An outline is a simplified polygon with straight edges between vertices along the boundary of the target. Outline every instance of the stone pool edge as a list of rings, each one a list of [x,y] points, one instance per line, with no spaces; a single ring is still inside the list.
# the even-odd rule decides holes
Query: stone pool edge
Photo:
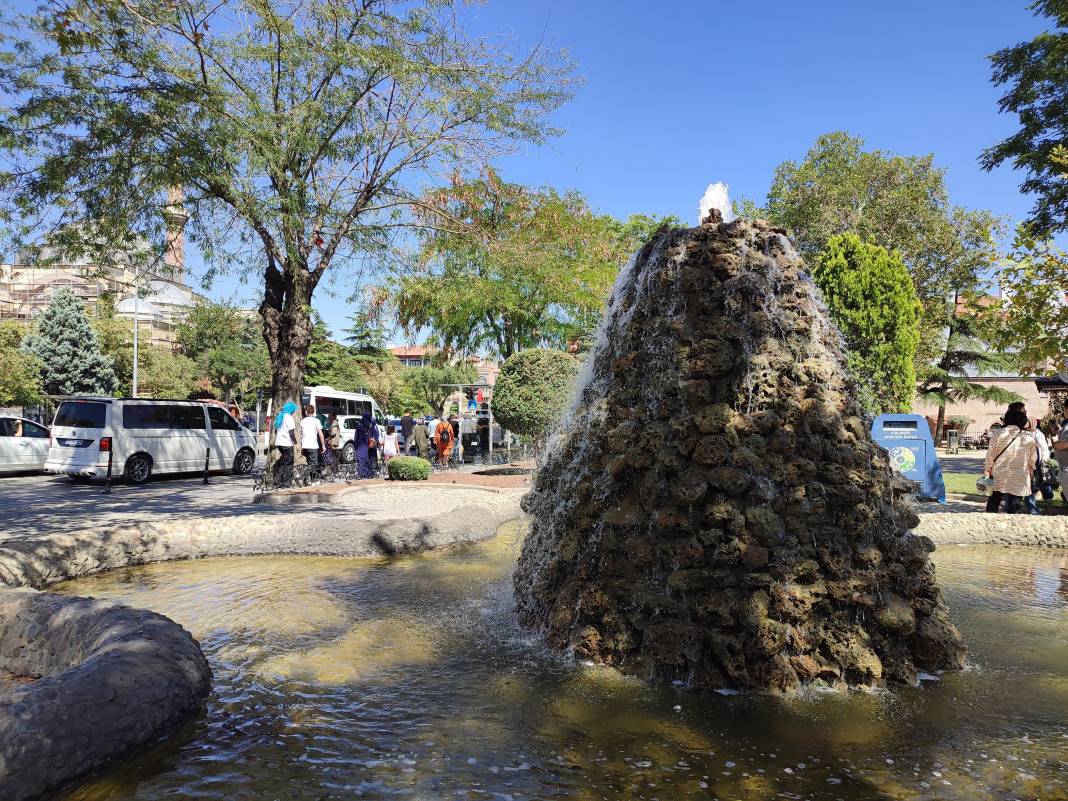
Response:
[[[1044,516],[989,514],[982,512],[932,512],[920,513],[920,523],[911,533],[929,537],[937,546],[960,545],[985,545],[1018,546],[1046,548],[1068,548],[1068,516]]]
[[[211,672],[197,642],[179,625],[162,615],[117,604],[38,591],[58,582],[108,570],[163,561],[222,556],[287,555],[354,556],[392,556],[475,543],[491,538],[502,524],[520,516],[519,493],[493,492],[482,502],[469,502],[435,515],[369,520],[350,514],[270,514],[128,525],[10,539],[0,542],[0,667],[40,679],[0,694],[0,796],[7,801],[27,801],[48,796],[65,785],[171,735],[202,709],[211,688]]]

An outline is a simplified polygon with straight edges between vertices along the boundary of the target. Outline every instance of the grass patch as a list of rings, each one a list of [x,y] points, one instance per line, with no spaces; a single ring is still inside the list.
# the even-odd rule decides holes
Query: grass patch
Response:
[[[978,473],[943,472],[942,475],[947,493],[980,494],[976,486],[976,482],[982,475]]]

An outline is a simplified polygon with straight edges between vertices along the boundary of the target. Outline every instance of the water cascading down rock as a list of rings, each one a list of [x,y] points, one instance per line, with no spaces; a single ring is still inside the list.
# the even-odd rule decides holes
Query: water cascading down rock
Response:
[[[521,622],[545,631],[552,645],[646,678],[683,681],[695,687],[781,693],[812,682],[841,687],[916,682],[918,672],[961,668],[964,650],[935,581],[930,539],[908,533],[918,520],[900,497],[907,486],[892,475],[885,453],[873,443],[844,367],[840,335],[830,322],[805,267],[784,232],[757,220],[722,223],[713,211],[700,227],[659,232],[620,275],[571,411],[552,442],[523,506],[532,518],[514,579]]]

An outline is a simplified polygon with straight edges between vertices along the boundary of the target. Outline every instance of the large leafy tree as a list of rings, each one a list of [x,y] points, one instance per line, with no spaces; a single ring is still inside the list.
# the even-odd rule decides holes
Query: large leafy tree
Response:
[[[448,395],[456,389],[448,385],[476,383],[478,379],[477,369],[467,362],[439,367],[429,366],[405,369],[403,379],[407,392],[407,397],[415,399],[421,407],[435,412],[439,411]]]
[[[23,348],[40,362],[42,390],[49,395],[111,395],[115,390],[117,382],[110,361],[101,350],[81,302],[69,289],[60,289],[55,294],[51,303],[37,319],[34,331],[24,341]]]
[[[920,307],[910,276],[899,255],[877,245],[864,242],[854,234],[843,234],[832,237],[817,258],[811,273],[822,292],[831,316],[843,334],[847,347],[848,365],[859,389],[861,405],[872,415],[909,410],[915,393],[914,359],[919,340]]]
[[[41,395],[40,365],[35,357],[20,348],[27,332],[23,325],[13,320],[2,320],[0,324],[0,406],[26,406],[39,402]]]
[[[777,168],[764,209],[750,203],[741,203],[740,212],[752,216],[763,216],[787,228],[802,253],[811,263],[834,235],[850,233],[901,255],[923,308],[917,366],[919,370],[938,356],[939,343],[946,326],[945,299],[959,289],[974,290],[982,273],[993,269],[998,258],[993,238],[1001,231],[1002,221],[986,211],[951,206],[942,169],[936,166],[932,155],[906,156],[878,150],[866,150],[862,139],[840,131],[820,136],[800,162],[786,161]]]
[[[999,101],[1000,111],[1017,114],[1020,125],[1019,130],[982,154],[981,163],[988,170],[1006,163],[1027,173],[1020,189],[1037,196],[1029,221],[1032,231],[1045,236],[1068,229],[1068,126],[1068,0],[1036,0],[1030,7],[1038,14],[1049,17],[1055,28],[1040,34],[1033,39],[1000,50],[991,56],[993,83],[1007,90]]]
[[[595,326],[620,266],[658,224],[652,217],[635,218],[626,226],[610,217],[593,213],[583,197],[574,191],[562,195],[550,188],[532,189],[502,180],[494,170],[488,170],[472,181],[455,178],[451,186],[426,194],[419,212],[425,225],[419,263],[414,270],[394,281],[392,289],[399,322],[410,335],[429,328],[429,341],[445,356],[489,352],[506,358],[519,350],[541,344],[563,347],[571,340],[587,336]]]
[[[216,394],[228,401],[240,398],[247,404],[249,397],[269,386],[271,379],[269,356],[259,331],[259,322],[255,317],[228,304],[202,301],[190,310],[178,326],[178,341],[182,355],[196,363],[198,374],[206,378]]]
[[[1041,374],[1052,370],[1068,372],[1068,254],[1048,240],[1038,239],[1024,227],[1019,231],[1011,254],[1002,266],[999,277],[1003,291],[1003,300],[998,312],[996,341],[1001,348],[1012,351],[1021,369]]]
[[[99,257],[133,234],[153,243],[160,254],[167,245],[166,221],[188,217],[184,232],[198,243],[212,271],[234,267],[261,275],[263,336],[271,356],[274,405],[299,398],[311,332],[309,309],[316,288],[334,266],[351,266],[383,244],[392,225],[404,222],[399,212],[417,199],[410,189],[425,172],[485,162],[521,141],[541,141],[553,132],[545,120],[571,94],[571,63],[539,46],[517,59],[502,38],[468,36],[458,21],[459,0],[310,0],[294,4],[245,0],[47,0],[37,12],[14,22],[0,77],[8,108],[0,113],[1,147],[12,166],[0,179],[0,203],[22,235],[33,229],[44,209],[64,248]],[[177,213],[173,185],[184,189],[184,209]]]
[[[197,390],[198,370],[195,362],[182,354],[176,353],[167,347],[149,346],[139,349],[139,395],[146,397],[185,399]]]

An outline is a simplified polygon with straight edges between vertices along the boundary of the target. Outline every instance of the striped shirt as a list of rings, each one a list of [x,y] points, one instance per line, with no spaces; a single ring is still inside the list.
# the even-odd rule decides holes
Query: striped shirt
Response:
[[[1029,431],[1021,431],[1018,427],[1010,425],[991,431],[991,437],[984,461],[984,470],[987,475],[994,475],[994,491],[1021,497],[1031,494],[1031,475],[1037,460],[1038,448],[1033,433]]]

